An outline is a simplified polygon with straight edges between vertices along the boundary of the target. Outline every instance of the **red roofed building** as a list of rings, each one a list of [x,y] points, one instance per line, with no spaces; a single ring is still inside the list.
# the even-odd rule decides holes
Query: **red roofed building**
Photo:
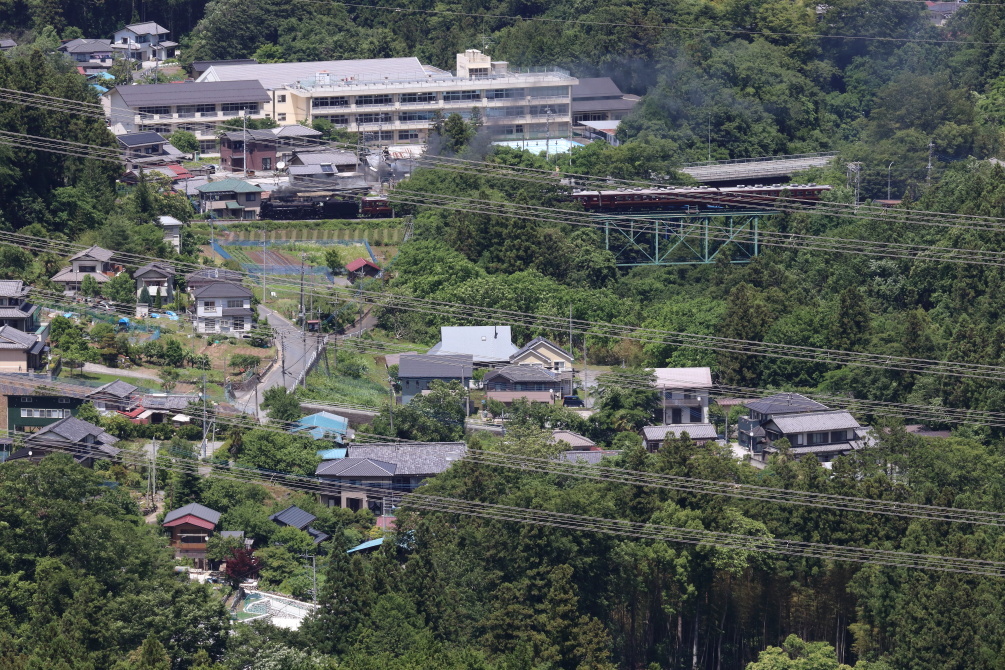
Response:
[[[219,521],[221,513],[196,503],[190,504],[167,513],[162,523],[163,527],[170,529],[171,535],[170,545],[175,551],[176,558],[191,558],[198,564],[206,559],[206,548],[209,536],[213,534]]]
[[[350,282],[363,277],[375,277],[381,272],[381,268],[374,263],[363,258],[357,258],[346,265],[346,269]]]

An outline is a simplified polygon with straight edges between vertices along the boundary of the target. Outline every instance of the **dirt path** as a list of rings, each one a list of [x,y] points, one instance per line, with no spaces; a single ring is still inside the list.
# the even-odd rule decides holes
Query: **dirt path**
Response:
[[[114,375],[115,376],[145,379],[159,382],[160,380],[157,374],[151,371],[145,370],[129,370],[109,367],[99,364],[89,362],[84,364],[83,371],[93,373]]]

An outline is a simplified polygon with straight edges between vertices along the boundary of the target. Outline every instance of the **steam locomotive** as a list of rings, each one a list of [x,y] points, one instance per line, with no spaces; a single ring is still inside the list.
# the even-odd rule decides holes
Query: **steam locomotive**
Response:
[[[333,198],[319,201],[308,197],[272,197],[261,204],[260,219],[271,220],[309,220],[375,218],[391,218],[394,214],[388,196],[367,196],[357,199],[343,199]]]
[[[615,190],[577,190],[570,195],[573,200],[582,204],[588,212],[638,212],[679,210],[684,211],[702,211],[770,207],[779,197],[806,202],[817,202],[823,193],[831,190],[832,186],[813,184],[765,185],[724,187],[720,188],[708,187],[623,188]]]

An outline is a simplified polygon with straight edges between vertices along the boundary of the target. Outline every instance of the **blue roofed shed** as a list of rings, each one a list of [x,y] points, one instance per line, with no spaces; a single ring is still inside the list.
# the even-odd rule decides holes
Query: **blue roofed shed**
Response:
[[[352,437],[347,418],[324,411],[301,418],[289,431],[295,433],[308,431],[315,439],[331,438],[343,443],[347,438]]]
[[[363,551],[375,549],[382,545],[384,538],[383,537],[364,542],[348,550],[347,553],[353,553],[359,551]]]
[[[337,447],[339,448],[334,448],[317,451],[317,455],[323,460],[337,460],[346,458],[348,450],[346,447]]]

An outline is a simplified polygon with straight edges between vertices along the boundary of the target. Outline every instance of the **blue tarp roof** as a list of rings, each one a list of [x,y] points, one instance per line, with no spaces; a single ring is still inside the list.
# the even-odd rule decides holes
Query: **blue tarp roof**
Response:
[[[334,448],[317,451],[317,455],[323,460],[333,460],[342,459],[347,457],[347,448],[342,447],[340,448]]]
[[[383,542],[384,538],[382,537],[377,539],[364,542],[348,550],[347,553],[352,553],[358,551],[375,548],[380,546]]]
[[[307,431],[316,439],[322,439],[327,434],[345,435],[348,430],[348,420],[344,417],[327,412],[322,411],[302,418],[297,423],[297,425],[290,429],[290,432],[298,432]]]

